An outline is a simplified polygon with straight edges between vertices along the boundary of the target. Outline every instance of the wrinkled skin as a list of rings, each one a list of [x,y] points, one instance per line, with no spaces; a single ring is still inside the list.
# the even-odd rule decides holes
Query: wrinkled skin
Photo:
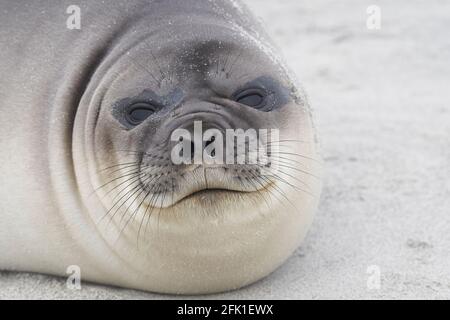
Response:
[[[83,280],[166,293],[206,293],[234,289],[251,283],[267,275],[282,263],[302,241],[310,224],[320,194],[320,162],[307,101],[281,61],[259,25],[242,4],[229,1],[152,1],[115,1],[106,11],[104,5],[89,0],[80,4],[82,15],[82,30],[65,29],[65,5],[35,1],[25,8],[6,1],[1,6],[8,9],[1,15],[1,42],[10,44],[0,55],[0,72],[9,76],[1,80],[1,174],[5,182],[0,194],[0,268],[64,275],[68,265],[80,265]],[[258,164],[205,165],[201,164],[174,164],[171,160],[171,133],[178,128],[192,129],[194,121],[202,121],[207,128],[225,129],[274,128],[280,131],[280,146],[274,161],[278,167],[276,174],[263,175]],[[264,107],[258,108],[238,101],[239,93],[246,89],[261,90],[266,95]],[[129,122],[130,109],[137,102],[151,104],[155,109],[139,123]],[[46,23],[39,22],[35,10],[46,8]],[[8,32],[20,40],[15,43]]]

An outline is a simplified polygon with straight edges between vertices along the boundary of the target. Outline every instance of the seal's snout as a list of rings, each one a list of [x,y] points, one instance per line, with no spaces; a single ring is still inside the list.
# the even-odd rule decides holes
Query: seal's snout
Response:
[[[147,191],[163,199],[157,204],[163,207],[169,207],[186,200],[195,201],[198,197],[211,199],[211,204],[224,196],[228,197],[232,194],[240,195],[257,191],[271,183],[271,177],[261,175],[267,160],[266,146],[259,143],[258,131],[250,127],[246,121],[232,113],[224,107],[220,107],[207,102],[197,102],[184,104],[175,112],[167,116],[158,128],[157,139],[147,146],[148,152],[144,153],[141,165],[142,176],[140,180]],[[204,201],[202,206],[206,205]]]

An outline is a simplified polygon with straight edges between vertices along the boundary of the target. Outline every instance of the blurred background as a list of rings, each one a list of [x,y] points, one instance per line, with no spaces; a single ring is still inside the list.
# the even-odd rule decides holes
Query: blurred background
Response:
[[[383,1],[351,0],[340,1],[322,0],[244,0],[256,15],[260,17],[308,94],[314,113],[321,141],[326,170],[322,200],[314,223],[304,243],[284,265],[266,279],[240,290],[205,298],[280,299],[450,298],[450,1],[390,0]],[[173,297],[87,284],[79,291],[66,290],[65,279],[19,273],[0,272],[1,298],[138,298],[168,299]],[[373,24],[374,13],[372,4],[379,9],[379,24]]]

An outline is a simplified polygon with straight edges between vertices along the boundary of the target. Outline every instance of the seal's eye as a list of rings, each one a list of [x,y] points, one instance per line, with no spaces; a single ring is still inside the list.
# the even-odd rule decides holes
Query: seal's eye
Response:
[[[265,106],[266,99],[266,95],[265,94],[262,90],[256,89],[249,89],[238,92],[234,97],[235,101],[248,106],[256,108],[261,108]]]
[[[136,103],[131,106],[130,107],[127,113],[127,120],[133,125],[137,125],[144,121],[145,120],[156,111],[156,107],[148,103],[144,103],[140,102],[141,103]]]

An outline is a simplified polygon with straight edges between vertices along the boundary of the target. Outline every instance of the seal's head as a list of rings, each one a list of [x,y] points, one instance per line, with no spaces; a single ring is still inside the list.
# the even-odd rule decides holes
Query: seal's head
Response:
[[[103,63],[82,100],[83,107],[75,121],[73,150],[75,171],[82,201],[89,215],[110,251],[108,260],[120,264],[120,275],[114,274],[114,283],[158,292],[189,293],[216,292],[240,287],[257,280],[271,272],[285,260],[301,242],[310,224],[319,194],[319,164],[314,131],[307,103],[283,65],[275,56],[271,46],[257,37],[256,33],[224,20],[191,15],[188,24],[175,18],[163,27],[154,26],[142,37],[127,46],[119,45]],[[227,134],[231,132],[237,135],[228,141]],[[108,272],[115,272],[114,266]]]

